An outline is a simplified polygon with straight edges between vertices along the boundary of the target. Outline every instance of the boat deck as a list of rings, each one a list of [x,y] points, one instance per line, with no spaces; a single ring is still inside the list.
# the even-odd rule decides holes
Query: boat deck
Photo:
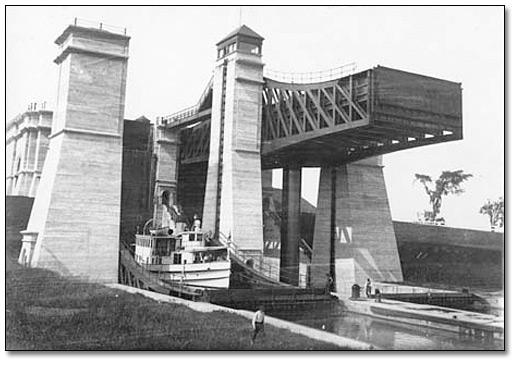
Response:
[[[374,299],[369,299],[363,298],[353,299],[345,295],[338,295],[339,299],[347,308],[350,311],[388,320],[457,332],[462,335],[478,338],[490,338],[503,339],[504,335],[504,318],[496,315],[484,314],[432,305],[412,303],[405,302],[386,299],[384,297],[379,303]]]
[[[293,287],[287,288],[272,287],[270,288],[240,289],[221,289],[209,291],[207,300],[211,303],[233,308],[255,310],[259,305],[263,305],[267,310],[273,310],[313,308],[319,305],[328,304],[332,305],[338,300],[324,289],[305,289]]]

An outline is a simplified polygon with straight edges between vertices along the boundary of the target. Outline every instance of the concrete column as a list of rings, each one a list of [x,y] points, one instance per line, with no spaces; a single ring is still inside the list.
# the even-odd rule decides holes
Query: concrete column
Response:
[[[66,276],[79,277],[96,282],[109,283],[117,282],[118,276],[122,159],[122,139],[129,37],[107,31],[70,25],[55,42],[59,47],[59,54],[55,61],[59,66],[58,96],[53,121],[49,150],[45,162],[37,195],[35,199],[23,244],[22,251],[30,261],[29,266],[47,268]]]
[[[297,286],[299,283],[299,254],[300,232],[300,212],[301,190],[301,167],[288,167],[283,170],[282,214],[281,241],[280,266],[280,281]]]
[[[322,168],[321,175],[313,247],[311,282],[314,286],[324,286],[327,273],[331,272],[335,280],[335,291],[350,294],[352,284],[363,285],[368,277],[375,281],[399,282],[403,280],[397,247],[380,158],[377,157],[335,168]]]

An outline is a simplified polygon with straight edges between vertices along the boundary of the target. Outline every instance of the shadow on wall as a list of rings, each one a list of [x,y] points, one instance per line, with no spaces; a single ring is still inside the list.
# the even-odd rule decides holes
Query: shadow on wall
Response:
[[[34,200],[34,198],[21,196],[6,196],[6,236],[5,240],[6,248],[6,258],[16,260],[18,259],[22,244],[21,242],[22,236],[19,231],[26,230]]]

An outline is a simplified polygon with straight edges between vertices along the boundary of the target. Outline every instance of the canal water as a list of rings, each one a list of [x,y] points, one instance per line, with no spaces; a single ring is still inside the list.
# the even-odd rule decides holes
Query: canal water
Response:
[[[355,313],[345,311],[338,306],[333,307],[328,306],[310,311],[298,312],[290,311],[278,312],[271,315],[300,324],[330,332],[338,335],[372,344],[381,349],[392,350],[504,350],[504,344],[503,340],[490,340],[476,339],[453,332],[433,329],[425,327],[410,325],[392,321],[383,320]]]

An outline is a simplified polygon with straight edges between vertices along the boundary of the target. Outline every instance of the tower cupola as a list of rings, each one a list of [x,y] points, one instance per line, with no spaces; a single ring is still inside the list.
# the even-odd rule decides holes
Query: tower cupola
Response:
[[[254,54],[261,56],[263,37],[262,37],[254,31],[245,25],[242,25],[217,43],[217,48],[218,52],[217,59],[220,59],[234,52],[238,52]]]

